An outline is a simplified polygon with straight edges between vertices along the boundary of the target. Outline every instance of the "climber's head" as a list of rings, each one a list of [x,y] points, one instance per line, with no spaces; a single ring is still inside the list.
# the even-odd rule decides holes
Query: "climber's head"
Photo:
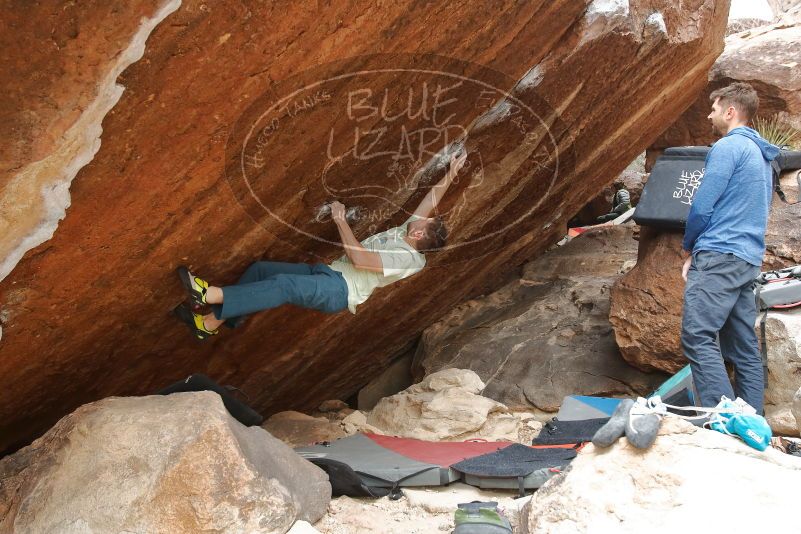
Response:
[[[738,82],[712,92],[709,97],[712,105],[712,110],[708,117],[712,124],[714,132],[724,135],[736,127],[745,125],[756,116],[759,105],[759,98],[752,86],[746,83]]]
[[[408,223],[407,228],[407,236],[412,242],[415,249],[422,252],[431,251],[443,248],[446,243],[448,232],[442,217],[434,217],[415,220]]]

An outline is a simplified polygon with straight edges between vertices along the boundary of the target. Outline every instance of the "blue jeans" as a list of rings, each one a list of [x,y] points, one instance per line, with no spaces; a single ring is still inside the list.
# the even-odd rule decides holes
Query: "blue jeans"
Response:
[[[266,309],[274,308],[287,303],[328,313],[334,313],[347,309],[348,299],[347,285],[342,274],[321,263],[313,265],[264,261],[252,263],[243,274],[235,285],[222,287],[224,303],[210,306],[216,319],[225,319],[228,326],[235,327],[242,316]]]
[[[700,406],[709,407],[716,406],[723,394],[732,400],[737,396],[741,397],[761,414],[763,409],[764,378],[760,352],[755,330],[757,312],[753,290],[753,282],[761,269],[733,255],[709,251],[698,251],[693,256],[685,290],[682,321],[681,343],[685,355],[690,362],[695,386],[698,393]],[[735,389],[731,384],[725,368],[724,360],[730,362],[735,368]]]

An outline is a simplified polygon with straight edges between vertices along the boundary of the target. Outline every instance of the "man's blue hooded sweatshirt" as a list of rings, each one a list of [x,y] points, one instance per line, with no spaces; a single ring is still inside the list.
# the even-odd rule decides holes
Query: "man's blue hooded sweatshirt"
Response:
[[[753,265],[761,266],[765,248],[764,238],[773,191],[772,169],[770,163],[780,152],[779,148],[766,141],[753,129],[746,127],[737,127],[713,145],[706,158],[704,178],[694,196],[686,225],[683,248],[694,253],[702,250],[733,254]]]

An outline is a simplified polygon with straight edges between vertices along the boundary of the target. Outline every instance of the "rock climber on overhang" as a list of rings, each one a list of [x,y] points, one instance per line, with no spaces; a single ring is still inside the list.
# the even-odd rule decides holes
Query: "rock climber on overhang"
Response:
[[[175,313],[190,329],[197,338],[202,340],[217,334],[219,325],[237,326],[244,316],[263,310],[289,304],[335,314],[346,309],[355,314],[357,306],[365,302],[374,290],[410,276],[422,270],[426,262],[424,253],[444,248],[448,231],[441,216],[431,217],[441,200],[467,159],[465,149],[451,155],[448,170],[445,175],[425,196],[412,215],[401,225],[371,236],[359,243],[345,217],[345,206],[338,201],[331,204],[332,218],[336,225],[345,251],[344,255],[329,265],[322,263],[313,264],[258,261],[247,268],[235,285],[214,287],[182,266],[177,269],[181,281],[189,296],[192,306],[182,304],[175,309]],[[204,315],[194,310],[210,305],[211,312]]]

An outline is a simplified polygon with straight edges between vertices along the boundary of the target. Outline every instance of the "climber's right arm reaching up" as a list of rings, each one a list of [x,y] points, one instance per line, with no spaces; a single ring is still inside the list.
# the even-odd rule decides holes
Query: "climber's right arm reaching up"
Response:
[[[467,159],[467,153],[464,149],[460,155],[455,154],[451,155],[449,168],[445,175],[425,196],[415,211],[413,215],[423,218],[429,218],[436,208]]]

